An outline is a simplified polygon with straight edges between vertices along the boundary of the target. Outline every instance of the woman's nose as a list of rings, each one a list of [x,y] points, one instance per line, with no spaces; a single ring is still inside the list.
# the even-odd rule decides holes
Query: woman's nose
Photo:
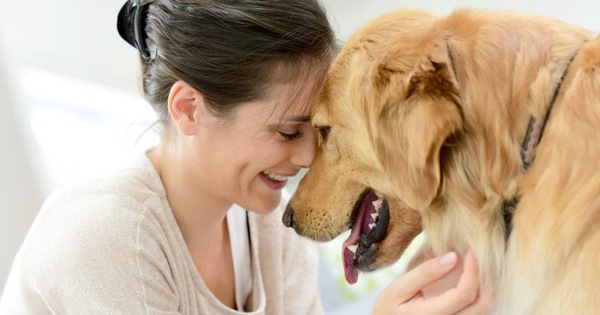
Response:
[[[293,153],[290,159],[292,163],[299,166],[304,168],[308,168],[312,163],[316,154],[317,148],[317,141],[316,134],[311,127],[310,131],[306,132],[302,138],[298,139],[299,140],[298,144]]]

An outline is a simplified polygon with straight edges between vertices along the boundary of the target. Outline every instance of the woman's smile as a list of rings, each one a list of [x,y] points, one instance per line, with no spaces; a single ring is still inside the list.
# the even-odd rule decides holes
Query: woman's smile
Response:
[[[264,171],[259,174],[259,176],[263,181],[268,186],[272,189],[276,190],[280,190],[284,188],[288,181],[289,176],[280,175],[273,172],[268,171]]]

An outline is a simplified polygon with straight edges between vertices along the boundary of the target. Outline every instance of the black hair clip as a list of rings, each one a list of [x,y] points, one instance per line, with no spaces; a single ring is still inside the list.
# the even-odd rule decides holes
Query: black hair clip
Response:
[[[119,12],[117,22],[117,28],[121,37],[131,45],[136,48],[137,48],[144,60],[149,61],[154,59],[156,54],[151,54],[146,44],[147,35],[144,29],[145,25],[145,20],[147,15],[148,5],[153,2],[152,0],[148,1],[142,0],[128,0],[123,6]],[[133,15],[133,21],[131,18]]]

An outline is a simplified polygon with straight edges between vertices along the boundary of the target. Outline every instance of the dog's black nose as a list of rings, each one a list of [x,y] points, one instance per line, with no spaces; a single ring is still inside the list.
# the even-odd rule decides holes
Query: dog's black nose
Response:
[[[288,204],[282,218],[283,224],[288,227],[294,227],[294,211],[293,207],[289,204]]]

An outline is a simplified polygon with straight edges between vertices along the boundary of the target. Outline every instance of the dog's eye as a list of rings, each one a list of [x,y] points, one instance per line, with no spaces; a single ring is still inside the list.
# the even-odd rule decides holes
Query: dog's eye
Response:
[[[322,139],[325,140],[329,134],[331,128],[328,126],[321,126],[323,127],[319,127],[319,132],[321,136]]]

